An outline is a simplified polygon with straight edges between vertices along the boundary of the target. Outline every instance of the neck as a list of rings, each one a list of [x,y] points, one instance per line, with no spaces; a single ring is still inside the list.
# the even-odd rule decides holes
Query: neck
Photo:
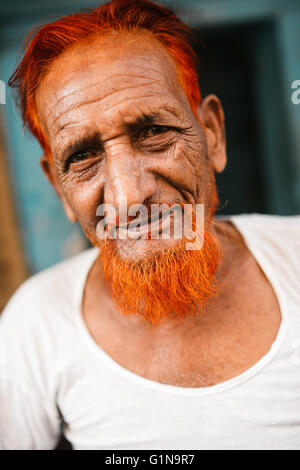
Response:
[[[140,315],[124,315],[120,313],[103,282],[99,285],[99,273],[101,269],[100,261],[98,257],[88,277],[87,286],[90,286],[96,297],[101,298],[101,305],[105,305],[103,311],[107,322],[113,325],[117,325],[122,329],[137,331],[165,336],[173,332],[189,330],[196,324],[206,322],[209,316],[210,320],[219,318],[218,312],[223,311],[225,306],[230,302],[230,296],[235,284],[238,280],[234,274],[237,267],[241,265],[244,257],[246,256],[245,247],[241,236],[230,222],[219,222],[213,221],[211,229],[213,233],[220,241],[223,251],[223,258],[217,270],[216,275],[217,282],[219,286],[219,291],[217,296],[209,300],[206,304],[204,313],[195,311],[181,319],[170,317],[163,318],[158,324],[153,324],[149,321],[147,321]]]

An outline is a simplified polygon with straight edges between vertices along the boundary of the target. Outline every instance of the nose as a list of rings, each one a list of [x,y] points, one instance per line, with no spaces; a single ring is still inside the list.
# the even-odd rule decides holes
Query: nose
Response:
[[[107,158],[105,185],[104,186],[104,202],[113,205],[119,213],[126,203],[128,207],[134,204],[143,204],[146,199],[154,195],[156,191],[156,179],[154,174],[146,168],[142,162],[143,158],[133,154],[129,151],[120,151]]]

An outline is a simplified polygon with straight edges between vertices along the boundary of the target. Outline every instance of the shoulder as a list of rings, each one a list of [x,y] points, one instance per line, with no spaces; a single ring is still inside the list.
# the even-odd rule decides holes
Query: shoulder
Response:
[[[300,215],[280,215],[257,213],[240,213],[242,214],[220,216],[217,218],[221,220],[230,219],[238,220],[244,223],[252,225],[260,224],[267,225],[274,225],[284,227],[289,226],[296,227],[300,228]]]
[[[91,248],[69,259],[63,261],[39,273],[32,276],[21,285],[10,299],[0,316],[1,330],[4,325],[24,323],[28,324],[32,320],[37,321],[39,317],[49,311],[53,318],[58,311],[62,311],[65,305],[70,305],[74,300],[75,293],[78,292],[79,286],[84,284],[84,275],[88,273],[89,268],[96,256],[96,249]]]
[[[64,360],[63,350],[69,351],[74,349],[78,341],[76,326],[76,308],[82,292],[89,269],[97,255],[96,249],[92,248],[74,257],[60,263],[30,278],[20,286],[8,303],[0,316],[0,382],[13,382],[28,390],[38,390],[39,396],[47,397],[55,395],[56,385],[56,372],[60,367],[61,361]],[[1,353],[3,357],[1,366]]]
[[[285,265],[287,270],[291,266],[300,276],[300,265],[299,261],[300,251],[300,215],[283,216],[255,213],[250,214],[245,214],[222,216],[217,219],[230,221],[242,237],[249,250],[255,253],[259,252],[264,254],[273,264]]]
[[[296,226],[300,227],[300,215],[276,215],[272,214],[252,213],[249,214],[245,213],[241,213],[241,214],[229,216],[229,217],[245,221],[245,223],[255,224],[260,223],[267,225],[274,225],[283,227],[290,226],[296,227]]]
[[[251,214],[242,214],[230,216],[228,217],[239,227],[244,228],[266,239],[278,240],[278,242],[283,242],[289,240],[292,244],[298,245],[300,241],[299,232],[300,234],[300,215],[282,216],[267,214],[253,213]]]
[[[300,272],[300,215],[288,216],[283,216],[260,214],[255,213],[253,214],[242,214],[234,216],[229,216],[230,219],[240,232],[245,240],[247,246],[257,259],[265,264],[267,262],[271,270],[275,270],[280,279],[280,283],[285,283],[289,289],[293,287],[295,292],[299,294]]]

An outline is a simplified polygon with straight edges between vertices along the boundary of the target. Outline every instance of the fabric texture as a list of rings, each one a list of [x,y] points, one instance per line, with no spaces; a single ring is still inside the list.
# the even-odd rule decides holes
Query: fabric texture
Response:
[[[5,308],[0,318],[0,449],[54,449],[59,438],[62,419],[65,435],[75,449],[244,449],[300,449],[300,216],[276,216],[256,214],[221,217],[230,220],[236,226],[273,288],[281,310],[281,326],[272,347],[255,365],[237,377],[211,387],[187,388],[162,384],[139,376],[122,367],[105,353],[94,341],[85,324],[81,312],[82,295],[87,275],[97,255],[97,251],[94,247],[80,254],[30,278],[18,289]]]

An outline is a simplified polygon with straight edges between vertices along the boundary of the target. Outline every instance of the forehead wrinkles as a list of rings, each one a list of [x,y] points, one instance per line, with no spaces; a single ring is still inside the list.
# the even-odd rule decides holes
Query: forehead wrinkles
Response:
[[[64,111],[63,107],[76,107],[76,101],[89,100],[89,96],[99,84],[99,76],[101,80],[101,87],[98,91],[100,97],[122,90],[122,81],[125,86],[137,86],[143,83],[164,83],[171,88],[181,91],[177,79],[177,67],[173,60],[163,46],[155,40],[154,43],[135,44],[135,48],[125,48],[121,45],[114,50],[106,48],[100,48],[97,44],[63,53],[63,55],[57,58],[44,78],[37,92],[37,101],[40,97],[40,107],[45,123],[50,120],[52,125]],[[46,115],[43,103],[54,103]]]
[[[103,111],[106,111],[115,106],[121,105],[123,101],[127,101],[157,95],[162,96],[169,92],[169,87],[160,80],[131,74],[115,74],[111,77],[108,77],[103,81],[84,86],[67,94],[60,99],[58,98],[55,104],[49,112],[46,118],[49,124],[49,129],[56,127],[58,132],[68,124],[69,118],[72,120],[72,112],[91,104],[100,104]],[[125,92],[134,89],[134,93],[130,96]]]

